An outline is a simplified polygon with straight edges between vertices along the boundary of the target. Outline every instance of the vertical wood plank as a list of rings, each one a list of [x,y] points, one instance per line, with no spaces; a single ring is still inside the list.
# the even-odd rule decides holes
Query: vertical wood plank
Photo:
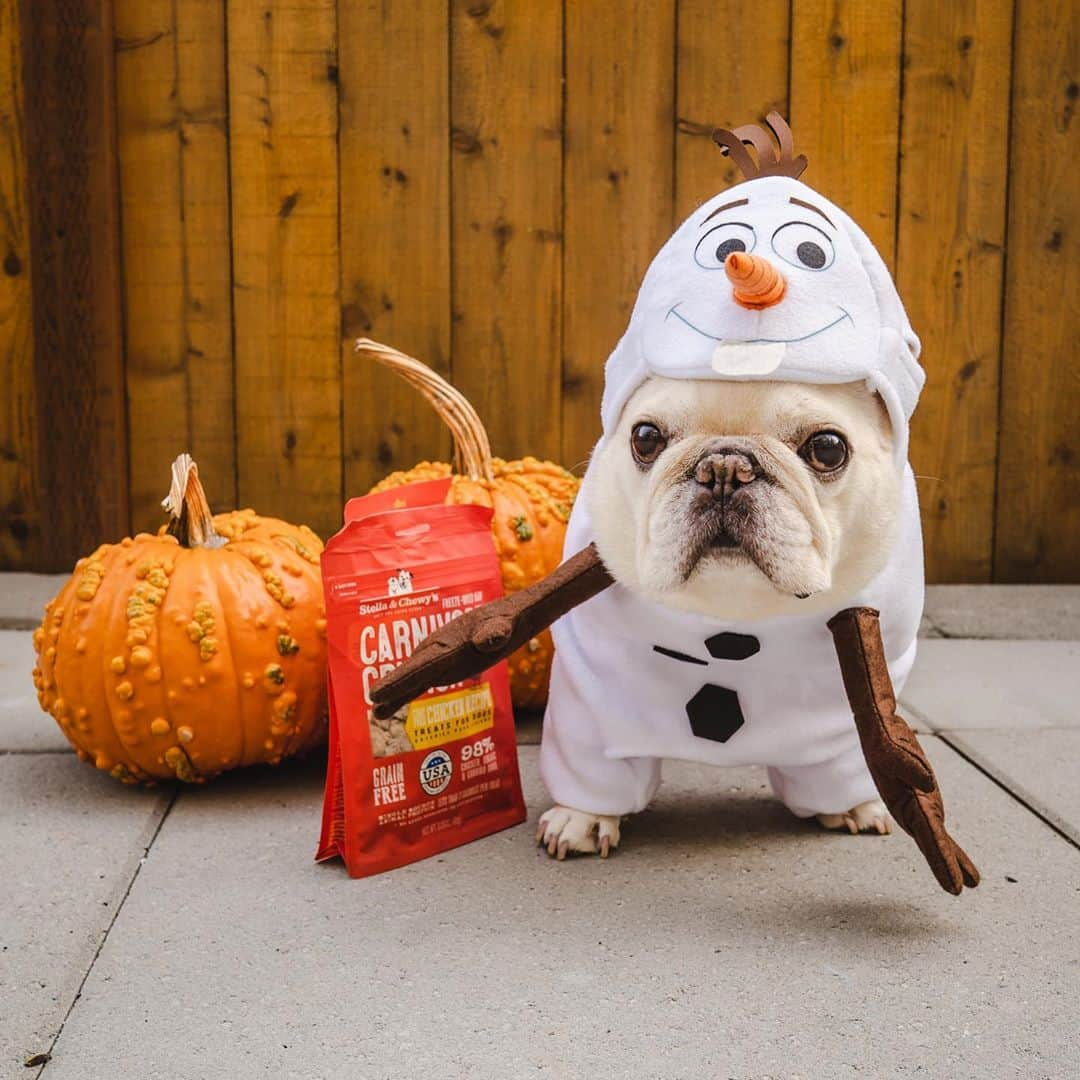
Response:
[[[162,519],[160,500],[168,488],[170,462],[185,450],[196,458],[211,506],[222,510],[236,505],[233,399],[230,254],[225,69],[225,11],[219,0],[116,0],[117,75],[132,516],[134,529],[155,529]]]
[[[308,525],[324,536],[338,528],[341,517],[340,328],[338,228],[336,3],[332,0],[228,0],[228,51],[237,426],[238,494],[240,503]]]
[[[717,125],[729,128],[761,120],[772,108],[788,116],[788,91],[790,16],[790,0],[759,0],[752,4],[730,4],[720,8],[711,0],[678,0],[678,20],[676,176],[675,219],[681,221],[702,202],[742,179],[732,160],[721,155],[710,135]],[[796,149],[803,149],[801,129],[795,128]]]
[[[22,0],[32,273],[35,292],[33,308],[36,410],[49,421],[48,438],[39,439],[40,505],[48,511],[48,525],[42,529],[40,569],[61,570],[104,540],[114,540],[129,530],[127,454],[118,224],[119,212],[116,148],[112,0]]]
[[[1019,0],[1017,5],[1011,128],[1010,181],[1006,266],[1007,271],[994,579],[1006,582],[1080,582],[1080,367],[1075,356],[1080,333],[1080,212],[1076,190],[1076,166],[1080,157],[1077,71],[1080,66],[1080,17],[1075,9],[1046,0]]]
[[[493,450],[502,457],[534,456],[557,458],[560,451],[560,352],[562,224],[562,4],[556,0],[452,0],[451,33],[453,380],[478,409],[490,433]]]
[[[808,154],[809,167],[803,179],[848,212],[863,227],[890,269],[894,266],[896,185],[897,175],[902,0],[878,0],[872,3],[849,3],[844,0],[793,0],[790,90],[790,121],[797,151]]]
[[[412,7],[367,0],[339,5],[341,247],[345,469],[346,496],[361,494],[390,471],[409,468],[421,459],[449,460],[450,440],[447,431],[423,397],[388,370],[352,352],[353,340],[362,334],[386,341],[448,375],[450,369],[449,20],[446,6],[434,7],[419,18]]]
[[[910,318],[922,340],[927,383],[912,425],[912,461],[921,493],[928,581],[980,582],[990,580],[992,556],[1007,157],[1010,57],[1012,22],[1010,6],[994,0],[956,0],[950,4],[908,5],[904,31],[905,66],[897,282]]]
[[[26,197],[26,162],[24,149],[23,90],[18,0],[0,0],[0,271],[0,430],[0,570],[31,569],[41,546],[41,519],[37,496],[37,426],[35,408],[29,237]]]
[[[670,231],[673,178],[674,40],[675,0],[599,6],[583,0],[568,0],[566,7],[566,125],[565,168],[562,462],[572,469],[583,465],[600,432],[599,414],[605,360],[625,328],[645,269]]]

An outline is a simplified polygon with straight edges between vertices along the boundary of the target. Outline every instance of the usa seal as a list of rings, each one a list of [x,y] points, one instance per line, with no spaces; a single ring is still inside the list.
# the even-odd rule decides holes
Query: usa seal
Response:
[[[428,795],[435,795],[445,790],[451,781],[452,773],[452,761],[450,755],[442,748],[431,751],[423,760],[419,770],[419,778],[421,786]]]

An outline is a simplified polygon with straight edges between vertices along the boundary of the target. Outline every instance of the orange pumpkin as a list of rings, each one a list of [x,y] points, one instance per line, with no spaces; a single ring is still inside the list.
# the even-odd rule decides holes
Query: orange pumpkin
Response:
[[[183,454],[174,462],[172,491],[164,503],[173,520],[156,535],[142,534],[103,546],[77,563],[72,577],[45,609],[44,621],[33,637],[39,662],[33,674],[41,707],[53,715],[81,758],[127,783],[172,779],[198,783],[226,769],[257,763],[274,763],[315,746],[325,735],[325,620],[319,561],[322,543],[311,529],[260,516],[249,509],[211,516],[192,458]]]
[[[581,481],[560,465],[530,457],[508,462],[492,456],[488,436],[475,410],[462,394],[426,365],[388,346],[362,338],[355,347],[397,372],[423,393],[450,428],[455,443],[455,464],[422,462],[409,470],[392,473],[372,489],[372,493],[417,481],[452,476],[447,503],[479,504],[493,508],[492,531],[500,559],[504,590],[510,594],[546,576],[561,563],[567,521]],[[510,657],[509,666],[513,704],[522,709],[541,709],[546,702],[553,649],[550,633],[546,630]]]

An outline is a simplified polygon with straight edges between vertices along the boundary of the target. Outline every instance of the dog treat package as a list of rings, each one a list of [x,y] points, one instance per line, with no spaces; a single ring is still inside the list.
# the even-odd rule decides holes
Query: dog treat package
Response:
[[[321,558],[327,620],[330,718],[329,756],[318,861],[340,854],[351,877],[367,876],[421,859],[521,822],[526,815],[518,772],[515,730],[505,661],[466,681],[434,688],[384,721],[374,718],[370,700],[371,684],[401,663],[428,634],[502,593],[500,568],[490,530],[491,510],[480,506],[442,504],[451,481],[444,479],[409,485],[348,502],[343,529],[328,542]]]

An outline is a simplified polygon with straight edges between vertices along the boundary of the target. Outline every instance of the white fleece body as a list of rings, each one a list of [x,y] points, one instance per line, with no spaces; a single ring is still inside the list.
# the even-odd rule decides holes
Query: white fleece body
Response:
[[[561,805],[594,814],[619,815],[644,810],[659,787],[662,759],[682,759],[718,765],[765,765],[777,796],[796,814],[841,813],[878,796],[862,754],[827,623],[832,612],[730,624],[656,605],[616,584],[560,619],[552,628],[556,647],[541,749],[541,775],[553,799]],[[886,566],[858,595],[837,598],[836,611],[853,606],[877,607],[893,686],[899,694],[912,667],[924,595],[921,533],[914,480],[909,465],[904,473],[900,530]],[[706,683],[737,692],[744,723],[723,743],[693,734],[686,705]],[[760,643],[759,652],[745,659],[712,659],[704,642],[721,631],[752,636]],[[568,527],[565,552],[575,553],[594,539],[588,511],[588,474]],[[696,664],[657,652],[655,646],[704,661]]]

